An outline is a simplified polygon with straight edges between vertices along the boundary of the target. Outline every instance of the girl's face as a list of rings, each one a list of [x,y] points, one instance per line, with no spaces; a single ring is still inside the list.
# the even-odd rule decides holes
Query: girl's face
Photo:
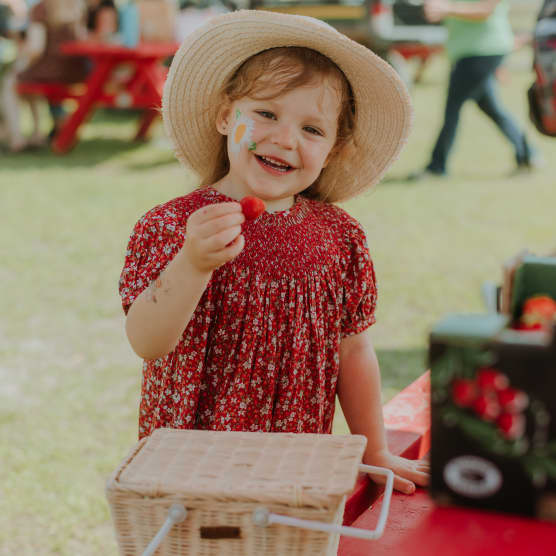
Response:
[[[318,177],[322,169],[327,165],[329,155],[336,141],[338,118],[340,110],[339,94],[326,78],[312,84],[294,89],[269,100],[258,100],[248,97],[244,97],[223,108],[217,120],[217,130],[227,137],[227,147],[230,166],[229,172],[218,184],[220,190],[233,198],[239,199],[246,195],[254,195],[264,200],[269,211],[286,209],[293,203],[293,196],[310,186]],[[260,96],[272,95],[272,90],[261,91]]]

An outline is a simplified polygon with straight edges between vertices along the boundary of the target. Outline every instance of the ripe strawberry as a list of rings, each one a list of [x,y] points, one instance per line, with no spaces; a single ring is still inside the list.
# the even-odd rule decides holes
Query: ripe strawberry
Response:
[[[509,387],[498,392],[498,400],[504,412],[515,414],[518,413],[526,409],[529,403],[529,399],[526,393],[522,391]]]
[[[547,295],[539,295],[528,298],[523,305],[523,313],[537,313],[544,316],[549,319],[554,317],[556,314],[556,301]]]
[[[528,325],[523,322],[517,322],[512,328],[519,331],[534,331],[543,330],[543,326],[540,322],[536,322]]]
[[[502,413],[498,418],[496,422],[501,433],[508,439],[516,439],[522,437],[525,431],[525,427],[526,423],[524,415],[519,415],[507,413]]]
[[[484,420],[489,421],[493,421],[499,416],[500,412],[500,406],[496,398],[492,396],[484,394],[480,394],[473,404],[473,408],[476,413]]]
[[[529,329],[550,326],[554,321],[556,317],[556,302],[550,296],[544,295],[537,295],[527,299],[523,305],[522,314],[520,319],[521,323],[525,329]]]
[[[260,199],[256,197],[252,196],[247,196],[242,198],[240,202],[244,216],[245,216],[246,220],[254,220],[261,214],[265,211],[265,203]]]
[[[468,379],[454,379],[452,386],[452,397],[455,404],[461,407],[470,407],[476,399],[478,394],[478,389],[475,381]]]
[[[509,379],[502,373],[495,368],[483,367],[477,371],[477,381],[479,388],[483,391],[498,391],[507,388],[509,385]]]

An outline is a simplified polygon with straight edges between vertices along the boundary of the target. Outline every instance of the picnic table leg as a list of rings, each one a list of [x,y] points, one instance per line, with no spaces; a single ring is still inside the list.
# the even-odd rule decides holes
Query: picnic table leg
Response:
[[[153,99],[160,99],[163,93],[164,83],[167,73],[168,72],[155,61],[145,65],[142,72],[145,78],[143,85],[151,94]]]
[[[161,98],[165,78],[167,73],[158,66],[158,61],[152,61],[141,68],[142,79],[140,84],[144,91],[152,97],[153,103],[153,107],[144,111],[139,124],[139,128],[134,140],[143,140],[145,137],[152,123],[160,112],[160,108],[157,100]]]
[[[155,109],[148,109],[143,112],[140,120],[139,127],[135,139],[137,141],[145,139],[148,131],[152,123],[158,115],[159,111]]]
[[[87,91],[78,101],[78,108],[64,120],[52,143],[52,150],[58,154],[62,154],[70,150],[74,143],[77,132],[80,126],[83,122],[90,114],[95,102],[102,90],[107,78],[114,66],[114,62],[107,60],[102,60],[93,71],[86,83],[87,87]]]

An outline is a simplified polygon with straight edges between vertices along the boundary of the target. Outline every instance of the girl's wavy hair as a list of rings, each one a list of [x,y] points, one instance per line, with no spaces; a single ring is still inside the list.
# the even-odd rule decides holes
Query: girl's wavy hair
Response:
[[[269,100],[302,86],[306,86],[327,78],[338,94],[340,105],[336,142],[329,156],[340,156],[353,141],[354,120],[355,108],[352,90],[347,79],[341,70],[329,58],[314,50],[303,47],[277,47],[259,53],[247,59],[239,68],[220,92],[221,103],[231,102],[246,97],[264,100]],[[202,177],[202,185],[214,184],[229,172],[229,163],[226,145],[226,137],[222,136],[212,173]],[[319,199],[318,180],[301,193],[306,197]],[[270,88],[271,94],[262,93],[266,88]]]

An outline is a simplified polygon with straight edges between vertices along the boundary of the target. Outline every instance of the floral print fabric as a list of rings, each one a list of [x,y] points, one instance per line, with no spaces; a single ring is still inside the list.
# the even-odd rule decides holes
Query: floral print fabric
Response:
[[[340,342],[343,337],[361,332],[375,322],[376,291],[374,269],[369,255],[364,232],[358,222],[337,206],[297,196],[294,205],[288,210],[263,214],[255,220],[244,224],[245,247],[238,257],[216,270],[176,348],[165,357],[144,362],[139,419],[139,438],[146,436],[159,427],[254,431],[331,433],[334,413]],[[136,297],[158,276],[183,245],[188,215],[205,205],[233,200],[209,187],[205,187],[152,209],[138,221],[131,236],[120,280],[120,292],[126,313]]]

